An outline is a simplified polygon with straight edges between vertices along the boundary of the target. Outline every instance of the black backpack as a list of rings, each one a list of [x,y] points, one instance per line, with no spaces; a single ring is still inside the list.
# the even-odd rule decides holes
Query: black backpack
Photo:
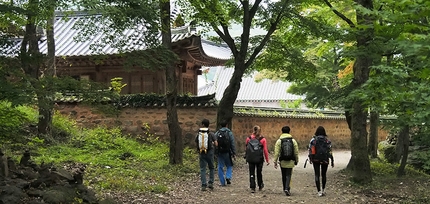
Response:
[[[228,130],[219,130],[217,133],[218,151],[220,153],[229,153],[231,148],[229,132]]]
[[[259,163],[264,162],[263,151],[263,147],[260,141],[263,137],[261,137],[258,139],[254,137],[249,137],[250,139],[247,144],[246,149],[246,161],[249,163]]]
[[[282,139],[281,140],[281,153],[279,158],[280,162],[282,160],[286,161],[295,160],[294,149],[294,144],[292,138],[284,138]]]
[[[313,159],[319,161],[328,161],[329,159],[329,143],[326,137],[324,136],[319,136],[315,137],[313,146],[315,154],[313,155]]]

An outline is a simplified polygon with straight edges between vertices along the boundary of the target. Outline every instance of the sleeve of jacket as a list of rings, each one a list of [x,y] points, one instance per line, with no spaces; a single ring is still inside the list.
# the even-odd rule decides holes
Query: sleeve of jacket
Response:
[[[294,150],[295,160],[297,164],[299,161],[299,150],[297,141],[294,139],[293,138]]]
[[[230,142],[231,146],[231,151],[232,155],[236,155],[235,141],[234,136],[232,132],[233,131],[229,131]]]
[[[329,152],[329,156],[332,162],[334,162],[334,158],[332,152],[332,147],[331,142],[332,141],[328,140]]]
[[[274,150],[275,148],[274,152],[275,150],[274,157],[274,162],[278,161],[280,154],[281,145],[281,141],[282,140],[278,139],[275,144],[275,146]]]
[[[314,138],[312,138],[309,143],[308,148],[308,153],[309,151],[308,155],[309,159],[311,157],[312,151],[311,149],[313,141],[314,141]]]
[[[269,155],[267,146],[267,142],[266,138],[263,138],[261,141],[261,142],[263,146],[264,156],[266,160],[267,163],[269,163]]]
[[[217,137],[213,132],[208,133],[211,135],[212,139],[214,142],[217,141],[218,138]]]
[[[244,149],[246,153],[246,147],[250,139],[250,137],[247,137],[245,143],[245,149]]]

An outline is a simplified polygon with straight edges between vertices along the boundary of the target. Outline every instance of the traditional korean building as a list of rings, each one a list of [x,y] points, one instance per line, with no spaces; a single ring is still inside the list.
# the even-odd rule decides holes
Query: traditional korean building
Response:
[[[128,84],[122,90],[122,94],[145,93],[151,93],[164,94],[166,87],[165,71],[154,67],[149,69],[135,65],[127,68],[125,64],[131,53],[123,52],[121,48],[114,46],[109,43],[102,44],[109,41],[103,31],[102,23],[99,24],[99,31],[83,38],[82,31],[79,26],[90,17],[95,17],[85,13],[77,13],[66,16],[59,13],[56,17],[54,27],[56,54],[56,70],[57,76],[69,76],[79,79],[86,79],[98,82],[109,84],[112,78],[121,77],[124,84]],[[216,66],[223,65],[231,56],[220,56],[216,53],[225,53],[228,47],[205,40],[195,33],[190,26],[183,26],[183,27],[172,29],[172,44],[174,52],[179,56],[180,60],[176,65],[178,76],[178,93],[197,95],[197,76],[202,74],[201,66]],[[118,36],[110,41],[126,41],[127,50],[136,51],[146,50],[145,45],[133,42],[133,38],[139,37],[146,29],[137,26],[135,29],[128,29],[124,31],[122,36]],[[47,53],[47,43],[46,38],[42,36],[39,46],[42,53]],[[18,38],[15,45],[10,49],[15,50],[19,50],[20,42]],[[161,35],[158,35],[159,40],[161,43]],[[99,45],[97,48],[94,47],[95,43]]]

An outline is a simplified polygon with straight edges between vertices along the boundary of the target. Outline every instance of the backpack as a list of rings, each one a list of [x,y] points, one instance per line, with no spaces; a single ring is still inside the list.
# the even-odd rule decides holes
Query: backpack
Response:
[[[264,161],[263,152],[263,147],[260,141],[263,137],[261,137],[258,139],[254,137],[254,138],[250,136],[250,139],[247,144],[246,149],[246,161],[249,163],[260,163]]]
[[[295,160],[294,149],[294,144],[292,138],[285,138],[281,139],[281,153],[279,158],[280,162],[282,160],[288,161],[292,160]]]
[[[210,144],[209,139],[210,141],[209,134],[209,130],[207,129],[199,129],[199,131],[197,137],[197,143],[198,149],[200,154],[206,154],[209,149],[210,149]]]
[[[231,146],[230,141],[229,131],[227,130],[219,130],[217,133],[218,151],[220,153],[229,153],[230,151]]]
[[[320,161],[328,161],[329,159],[329,143],[326,137],[324,136],[316,136],[311,145],[311,153],[313,160]]]

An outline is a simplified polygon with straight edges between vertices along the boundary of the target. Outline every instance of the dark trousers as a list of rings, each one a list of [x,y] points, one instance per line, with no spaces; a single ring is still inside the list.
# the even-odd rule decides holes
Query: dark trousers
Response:
[[[315,175],[315,180],[316,186],[318,191],[321,191],[320,180],[320,176],[322,179],[322,189],[325,189],[326,183],[326,175],[328,167],[328,163],[320,162],[313,162],[314,171]]]
[[[249,167],[250,183],[250,188],[256,188],[255,177],[256,176],[257,176],[257,181],[259,188],[263,188],[264,186],[262,174],[263,162],[259,163],[249,163]],[[257,170],[257,174],[255,175],[255,170]]]
[[[282,180],[283,185],[283,189],[284,191],[287,190],[289,191],[290,190],[290,186],[292,174],[292,168],[281,168]]]

